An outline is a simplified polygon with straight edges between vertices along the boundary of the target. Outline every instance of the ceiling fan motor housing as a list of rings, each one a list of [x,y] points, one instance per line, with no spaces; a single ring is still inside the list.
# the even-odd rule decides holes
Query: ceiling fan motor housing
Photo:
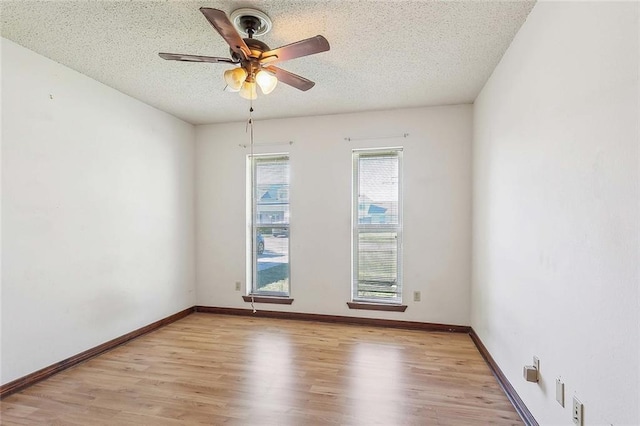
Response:
[[[270,50],[269,46],[263,42],[255,39],[249,38],[245,38],[244,40],[251,52],[251,56],[245,60],[237,55],[234,51],[230,49],[230,53],[233,59],[241,63],[241,66],[248,72],[248,78],[250,81],[253,77],[261,68],[260,64],[258,59],[263,52]]]
[[[261,53],[265,52],[270,50],[269,46],[265,43],[259,40],[254,39],[250,38],[245,38],[244,40],[246,44],[249,48],[251,50],[252,56],[259,57]],[[233,51],[231,51],[231,52],[233,56]]]

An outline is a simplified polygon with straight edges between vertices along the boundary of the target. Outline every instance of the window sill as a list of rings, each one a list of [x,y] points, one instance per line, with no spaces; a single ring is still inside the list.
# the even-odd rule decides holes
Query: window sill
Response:
[[[261,296],[253,295],[253,302],[256,303],[279,304],[285,304],[289,305],[293,303],[294,299],[286,297],[274,296]],[[252,302],[252,296],[250,295],[241,296],[245,302]]]
[[[385,311],[403,312],[407,310],[407,305],[389,304],[376,303],[360,302],[346,302],[350,309],[370,310]]]

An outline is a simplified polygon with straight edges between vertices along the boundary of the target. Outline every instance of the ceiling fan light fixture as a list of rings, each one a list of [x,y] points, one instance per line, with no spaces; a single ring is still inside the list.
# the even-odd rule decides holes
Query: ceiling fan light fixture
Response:
[[[224,72],[224,78],[225,82],[231,91],[235,91],[236,92],[240,90],[248,75],[247,71],[243,67],[238,67]]]
[[[253,100],[257,99],[257,90],[256,83],[254,82],[245,81],[242,85],[242,86],[239,93],[242,98],[249,100]]]
[[[269,72],[264,70],[260,70],[256,75],[255,79],[257,84],[259,85],[264,95],[266,95],[272,92],[275,88],[278,82],[276,76]]]

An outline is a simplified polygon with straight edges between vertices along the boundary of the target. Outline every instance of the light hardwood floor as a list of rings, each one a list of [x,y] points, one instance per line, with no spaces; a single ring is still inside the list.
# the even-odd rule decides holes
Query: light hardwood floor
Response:
[[[472,342],[468,335],[313,322],[195,313],[8,397],[0,403],[2,425],[121,425],[174,425],[197,424],[270,425],[489,425],[518,425],[522,423]]]

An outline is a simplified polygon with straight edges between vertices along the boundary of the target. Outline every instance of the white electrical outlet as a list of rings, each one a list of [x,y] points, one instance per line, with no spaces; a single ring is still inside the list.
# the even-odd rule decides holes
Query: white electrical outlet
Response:
[[[564,384],[559,377],[556,380],[556,399],[559,404],[563,407],[565,406],[564,401]]]
[[[583,426],[583,405],[574,395],[573,400],[572,417],[573,423],[579,426]]]
[[[421,300],[421,292],[419,291],[414,291],[413,294],[413,300],[416,302],[420,302]]]
[[[235,284],[235,290],[237,291],[241,291],[241,283],[240,281],[236,281]]]

